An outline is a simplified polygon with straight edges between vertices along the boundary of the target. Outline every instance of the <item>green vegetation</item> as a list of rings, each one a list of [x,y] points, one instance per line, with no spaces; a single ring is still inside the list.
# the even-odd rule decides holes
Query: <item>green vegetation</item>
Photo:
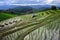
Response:
[[[0,21],[1,21],[11,18],[17,16],[15,15],[10,14],[6,13],[2,13],[4,12],[0,13]]]
[[[52,5],[54,6],[51,6],[52,11],[53,10],[57,10],[56,6]]]
[[[32,19],[32,14],[35,14],[35,12],[34,13],[24,13],[24,14],[22,13],[23,15],[21,16],[21,14],[15,13],[14,14],[12,12],[8,12],[8,11],[0,11],[0,21],[6,20],[7,19],[14,17],[17,15],[21,17],[25,20],[25,17],[27,19],[29,18],[29,20]],[[36,12],[37,13],[37,15],[39,15],[37,16],[38,19],[38,16],[39,16],[40,19],[40,14],[41,12]],[[43,11],[42,13],[46,11]],[[24,15],[24,14],[26,14]],[[28,16],[28,17],[27,17]]]
[[[49,40],[51,39],[51,40],[53,40],[54,34],[53,30],[56,30],[57,31],[59,29],[59,26],[58,23],[60,21],[59,16],[60,14],[59,14],[60,13],[59,10],[48,10],[48,11],[44,11],[44,12],[38,12],[34,14],[38,14],[35,17],[33,17],[33,14],[26,14],[26,15],[22,15],[22,16],[18,17],[22,19],[22,23],[20,23],[21,21],[18,23],[17,24],[19,24],[19,25],[15,25],[15,27],[13,28],[13,30],[6,29],[9,31],[6,33],[6,31],[5,30],[3,31],[5,33],[4,36],[7,36],[5,39],[8,39],[8,40],[16,40],[17,39],[18,40],[20,38],[21,35],[21,39],[23,39],[24,37],[27,36],[24,40],[30,40],[30,39],[33,40],[34,38],[35,37],[35,40],[40,40],[41,39],[42,40],[43,38],[42,35],[44,35],[44,40],[48,40],[47,38],[49,38]],[[41,23],[43,23],[44,26],[42,28],[41,25],[42,25]],[[51,37],[49,38],[49,34]],[[52,23],[49,23],[50,22],[52,21]],[[44,24],[47,24],[47,25],[44,25]],[[13,36],[13,39],[12,39],[12,36]],[[54,21],[56,20],[57,22]],[[40,32],[40,30],[42,31]],[[51,36],[51,34],[53,35]],[[8,34],[11,34],[11,35]],[[48,37],[47,34],[48,34]],[[46,17],[46,16],[48,16]],[[15,27],[17,27],[15,28]],[[38,29],[36,30],[36,29]],[[37,31],[37,30],[39,30]],[[33,32],[31,33],[31,32]],[[26,35],[24,36],[24,35]],[[35,36],[35,35],[37,35]],[[31,36],[29,37],[29,36]],[[58,19],[59,19],[59,20]],[[48,22],[48,23],[47,23]],[[19,23],[20,23],[20,24]],[[58,25],[58,26],[57,25]],[[30,33],[30,34],[29,34]],[[60,35],[60,34],[59,35]],[[8,35],[8,36],[7,36]],[[12,36],[11,36],[12,35]],[[27,36],[28,35],[28,36]],[[8,37],[8,38],[7,38]]]

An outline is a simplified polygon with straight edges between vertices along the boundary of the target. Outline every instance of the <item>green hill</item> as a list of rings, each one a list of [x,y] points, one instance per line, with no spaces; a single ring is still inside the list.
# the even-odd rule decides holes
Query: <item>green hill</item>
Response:
[[[1,12],[3,13],[0,13],[0,21],[1,21],[11,18],[16,16],[16,15],[5,13]]]

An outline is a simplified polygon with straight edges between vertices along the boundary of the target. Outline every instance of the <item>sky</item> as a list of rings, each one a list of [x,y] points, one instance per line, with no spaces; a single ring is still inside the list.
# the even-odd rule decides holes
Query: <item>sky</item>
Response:
[[[60,0],[0,0],[0,6],[3,5],[19,5],[23,6],[30,5],[59,5],[60,4]]]
[[[60,4],[60,0],[0,0],[0,10],[4,9],[2,10],[12,8],[19,6],[25,6],[38,5],[54,5],[59,6]]]

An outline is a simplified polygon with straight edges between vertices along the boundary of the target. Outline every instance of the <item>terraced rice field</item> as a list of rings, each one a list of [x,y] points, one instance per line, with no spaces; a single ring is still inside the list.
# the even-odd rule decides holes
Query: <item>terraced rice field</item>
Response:
[[[4,12],[0,13],[0,22],[7,19],[14,17],[15,17],[17,16],[12,14],[6,13],[2,13]]]
[[[4,34],[1,35],[3,36],[2,40],[60,40],[59,37],[60,39],[60,33],[59,35],[60,29],[59,31],[60,27],[59,28],[60,24],[59,26],[60,22],[60,17],[59,19],[60,15],[60,12],[57,12],[60,10],[54,10],[56,11],[52,10],[48,10],[48,11],[35,13],[38,14],[34,17],[33,18],[33,14],[22,15],[22,16],[17,17],[9,19],[9,21],[7,20],[6,20],[0,23],[3,24],[4,24],[4,22],[8,21],[6,22],[12,21],[10,20],[14,21],[12,20],[18,20],[17,23],[14,24],[10,26],[9,25],[6,27],[0,29],[0,32]],[[6,30],[6,28],[7,28],[7,29]],[[2,29],[3,29],[3,30],[2,31]],[[13,38],[12,39],[12,37],[13,37]]]

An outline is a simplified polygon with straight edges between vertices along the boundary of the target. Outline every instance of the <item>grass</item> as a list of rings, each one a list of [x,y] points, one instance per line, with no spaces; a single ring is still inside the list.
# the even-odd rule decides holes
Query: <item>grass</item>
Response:
[[[0,21],[1,21],[11,18],[17,16],[15,15],[14,15],[6,13],[0,13]]]

